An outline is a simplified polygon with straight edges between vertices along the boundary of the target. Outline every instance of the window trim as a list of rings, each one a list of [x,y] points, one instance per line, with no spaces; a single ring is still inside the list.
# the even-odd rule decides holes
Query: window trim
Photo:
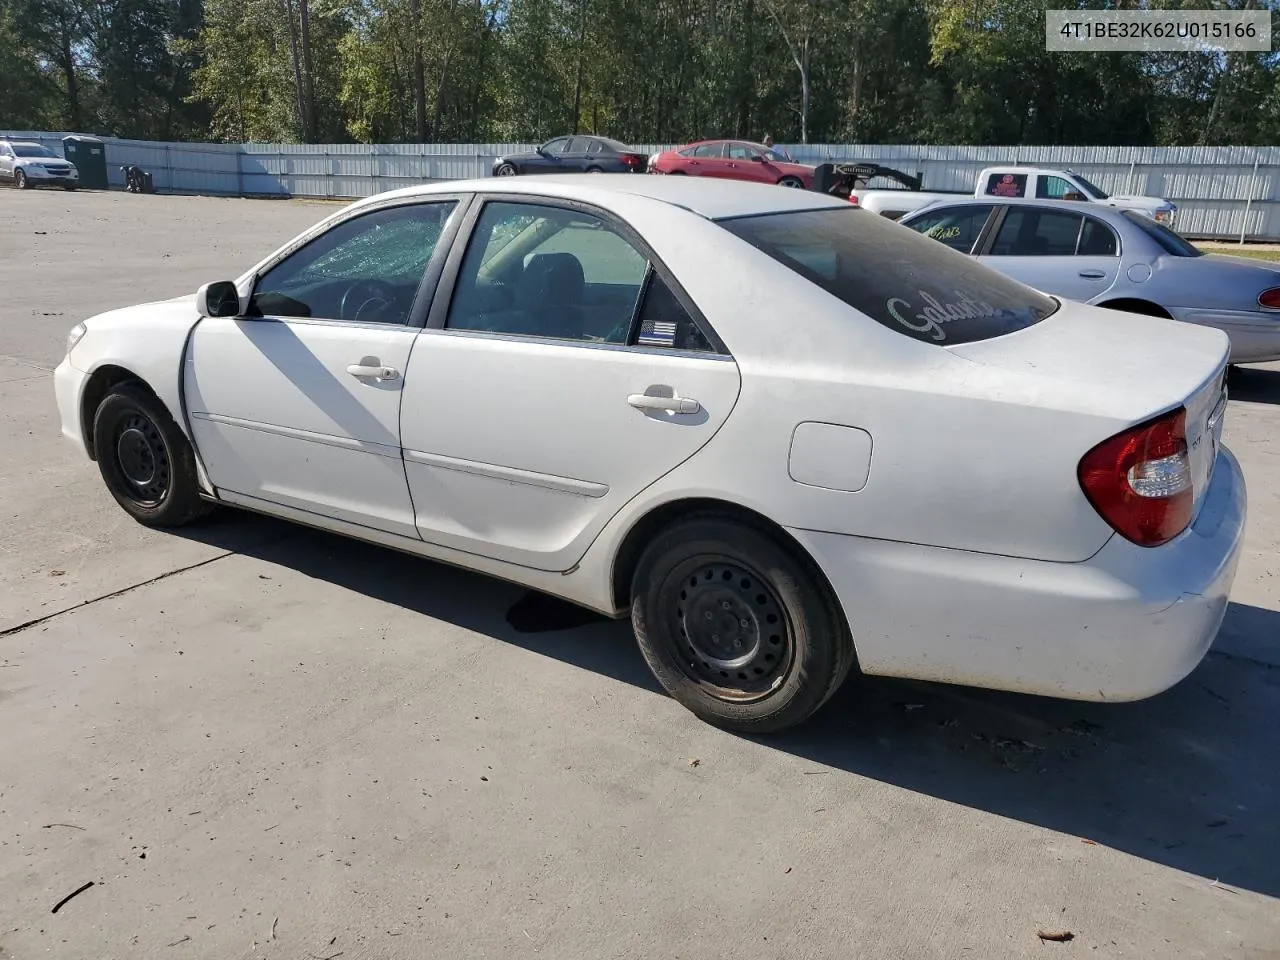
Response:
[[[243,312],[236,319],[250,321],[307,322],[358,328],[408,329],[421,328],[425,323],[430,303],[434,298],[447,255],[473,200],[473,194],[449,193],[399,197],[372,203],[320,222],[248,275],[248,292],[243,302],[248,305],[265,274],[329,231],[360,217],[398,207],[427,205],[437,203],[455,203],[455,208],[441,233],[431,257],[426,266],[404,323],[373,323],[322,317],[292,317],[280,315],[250,316]]]
[[[603,348],[674,356],[731,358],[731,354],[717,333],[674,275],[633,227],[612,212],[585,202],[541,195],[487,190],[477,194],[460,222],[432,300],[424,329],[460,336],[478,336],[493,339],[508,339],[520,342],[537,342],[575,348]],[[451,330],[446,323],[466,252],[475,237],[479,219],[486,207],[493,203],[517,204],[563,209],[586,214],[603,220],[647,259],[648,265],[633,311],[627,339],[631,339],[651,270],[659,275],[713,348],[712,353],[636,345],[603,343],[595,341],[573,340],[489,331]]]

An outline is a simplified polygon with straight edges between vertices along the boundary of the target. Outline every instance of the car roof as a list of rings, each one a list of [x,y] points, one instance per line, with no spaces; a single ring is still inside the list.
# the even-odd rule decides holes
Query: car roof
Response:
[[[10,146],[21,146],[40,147],[43,145],[35,141],[13,140],[0,138],[0,143],[4,143]]]
[[[816,192],[742,181],[703,178],[628,174],[563,174],[557,175],[486,178],[464,181],[448,181],[416,186],[376,195],[359,202],[369,203],[393,197],[474,192],[493,194],[531,195],[580,201],[611,209],[620,197],[642,197],[685,209],[711,220],[820,209],[851,209],[847,201]]]

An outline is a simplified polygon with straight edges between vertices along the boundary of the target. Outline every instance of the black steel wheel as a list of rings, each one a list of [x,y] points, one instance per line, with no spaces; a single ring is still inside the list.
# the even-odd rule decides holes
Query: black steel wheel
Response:
[[[126,382],[113,387],[100,403],[93,417],[93,448],[100,472],[108,489],[123,509],[144,525],[160,527],[180,526],[208,513],[213,505],[201,499],[194,455],[189,442],[163,404],[140,383]]]
[[[660,532],[641,555],[632,583],[632,621],[643,655],[661,684],[675,698],[707,722],[735,731],[766,733],[791,727],[810,717],[840,686],[854,661],[853,644],[842,615],[821,574],[794,544],[786,543],[752,522],[717,514],[699,514]]]

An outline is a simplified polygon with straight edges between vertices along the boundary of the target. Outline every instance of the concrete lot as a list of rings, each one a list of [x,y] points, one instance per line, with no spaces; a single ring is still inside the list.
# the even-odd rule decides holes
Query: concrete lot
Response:
[[[100,310],[187,293],[206,280],[228,278],[333,208],[323,204],[0,190],[0,958],[317,958],[532,957],[1002,958],[1007,957],[1280,958],[1280,368],[1253,368],[1235,381],[1226,434],[1251,483],[1249,539],[1224,631],[1203,666],[1174,690],[1138,705],[1087,705],[884,680],[853,681],[804,730],[761,743],[704,727],[655,688],[625,626],[529,602],[518,588],[319,533],[229,512],[179,535],[145,531],[114,505],[91,464],[59,438],[50,378],[72,324]],[[1071,943],[1040,943],[1036,931],[1073,933]],[[91,880],[95,884],[51,915],[57,901]]]

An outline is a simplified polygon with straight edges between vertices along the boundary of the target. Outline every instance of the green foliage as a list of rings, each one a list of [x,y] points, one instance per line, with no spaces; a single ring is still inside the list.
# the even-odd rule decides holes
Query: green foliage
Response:
[[[825,142],[1025,144],[1268,144],[1280,139],[1280,59],[1274,54],[1046,53],[1043,12],[1058,0],[537,0],[0,0],[0,125],[60,127],[138,137],[313,142],[538,141],[576,129],[643,143],[727,136]],[[1078,7],[1201,7],[1201,0],[1072,0]],[[1280,37],[1278,5],[1247,0],[1213,0],[1216,7],[1272,7],[1274,36]]]

